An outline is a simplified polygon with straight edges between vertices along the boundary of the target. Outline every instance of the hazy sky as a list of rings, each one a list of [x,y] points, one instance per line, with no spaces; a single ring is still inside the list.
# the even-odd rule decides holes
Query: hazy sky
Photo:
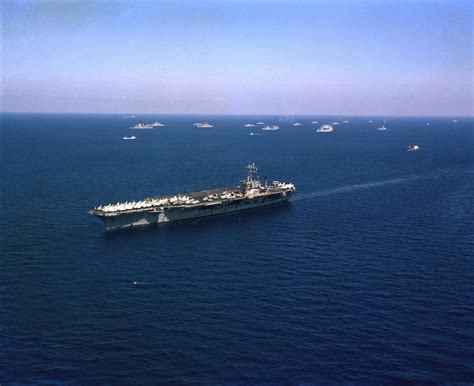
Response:
[[[471,1],[295,1],[1,1],[0,10],[2,16],[1,111],[207,113],[412,115],[473,115],[473,7]]]

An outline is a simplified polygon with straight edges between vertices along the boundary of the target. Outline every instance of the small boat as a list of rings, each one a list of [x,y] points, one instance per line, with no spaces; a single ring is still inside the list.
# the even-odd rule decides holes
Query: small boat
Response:
[[[292,126],[301,126],[302,124],[297,122],[292,124],[294,125]]]
[[[198,123],[193,125],[200,128],[211,128],[215,127],[207,122],[204,123]]]
[[[312,121],[312,124],[317,124],[320,122],[316,121]]]
[[[253,127],[256,125],[248,123],[243,126],[247,127]]]
[[[150,129],[154,127],[150,124],[145,124],[141,122],[135,125],[130,127],[132,129]]]
[[[348,120],[344,120],[344,121],[342,122],[346,124],[350,122]]]
[[[383,123],[382,126],[376,128],[378,129],[375,130],[380,131],[385,131],[388,129],[385,126],[386,120],[385,118]]]
[[[121,118],[128,119],[135,118],[135,115],[126,115]]]
[[[254,136],[255,135],[252,131],[250,134],[250,136]]]
[[[415,152],[419,150],[420,149],[418,145],[412,145],[414,146],[409,146],[407,150],[409,152]]]
[[[372,123],[373,123],[373,120],[370,120],[367,122]]]
[[[265,123],[261,121],[257,122],[257,125],[264,125]]]
[[[331,124],[323,124],[320,128],[316,130],[316,132],[321,133],[332,132],[334,130]]]
[[[456,119],[453,119],[452,122],[456,123],[460,122]]]
[[[331,124],[333,125],[339,125],[340,123],[336,121]]]
[[[158,121],[156,121],[150,125],[153,127],[161,127],[165,126],[164,124]]]
[[[264,127],[260,130],[265,131],[276,131],[280,129],[280,127],[276,125],[270,126],[268,125]]]
[[[123,140],[134,140],[137,138],[134,136],[129,136],[131,137],[127,136],[125,136],[124,135]]]

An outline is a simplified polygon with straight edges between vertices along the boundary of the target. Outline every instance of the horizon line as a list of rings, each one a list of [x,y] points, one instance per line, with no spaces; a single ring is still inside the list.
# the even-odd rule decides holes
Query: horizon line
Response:
[[[65,112],[57,111],[0,111],[0,114],[65,114],[98,115],[143,115],[192,116],[199,116],[203,115],[210,116],[278,116],[286,117],[297,116],[310,116],[314,117],[321,116],[346,117],[401,117],[399,118],[407,117],[456,118],[474,118],[474,115],[462,115],[464,114],[456,115],[416,115],[412,114],[402,115],[394,115],[376,114],[372,115],[368,114],[342,114],[320,113],[298,113],[294,114],[268,113],[173,113],[151,112],[142,113],[138,112],[79,112],[69,111]]]

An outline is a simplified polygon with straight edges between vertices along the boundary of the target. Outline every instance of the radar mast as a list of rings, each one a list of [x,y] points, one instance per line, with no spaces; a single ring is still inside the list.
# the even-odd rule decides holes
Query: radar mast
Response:
[[[253,175],[257,173],[258,170],[254,163],[250,163],[250,161],[247,167],[247,183],[250,184],[254,181],[253,176]]]

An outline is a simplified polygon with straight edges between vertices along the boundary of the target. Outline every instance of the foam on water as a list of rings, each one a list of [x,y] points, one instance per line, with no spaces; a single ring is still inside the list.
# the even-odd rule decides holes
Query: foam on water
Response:
[[[402,177],[379,181],[357,184],[330,189],[322,190],[311,193],[300,194],[293,198],[292,201],[306,200],[317,197],[322,197],[330,195],[345,193],[361,190],[382,187],[389,185],[404,184],[420,180],[429,179],[445,178],[450,177],[473,173],[473,170],[459,171],[446,169],[442,169],[435,172],[425,174]]]

